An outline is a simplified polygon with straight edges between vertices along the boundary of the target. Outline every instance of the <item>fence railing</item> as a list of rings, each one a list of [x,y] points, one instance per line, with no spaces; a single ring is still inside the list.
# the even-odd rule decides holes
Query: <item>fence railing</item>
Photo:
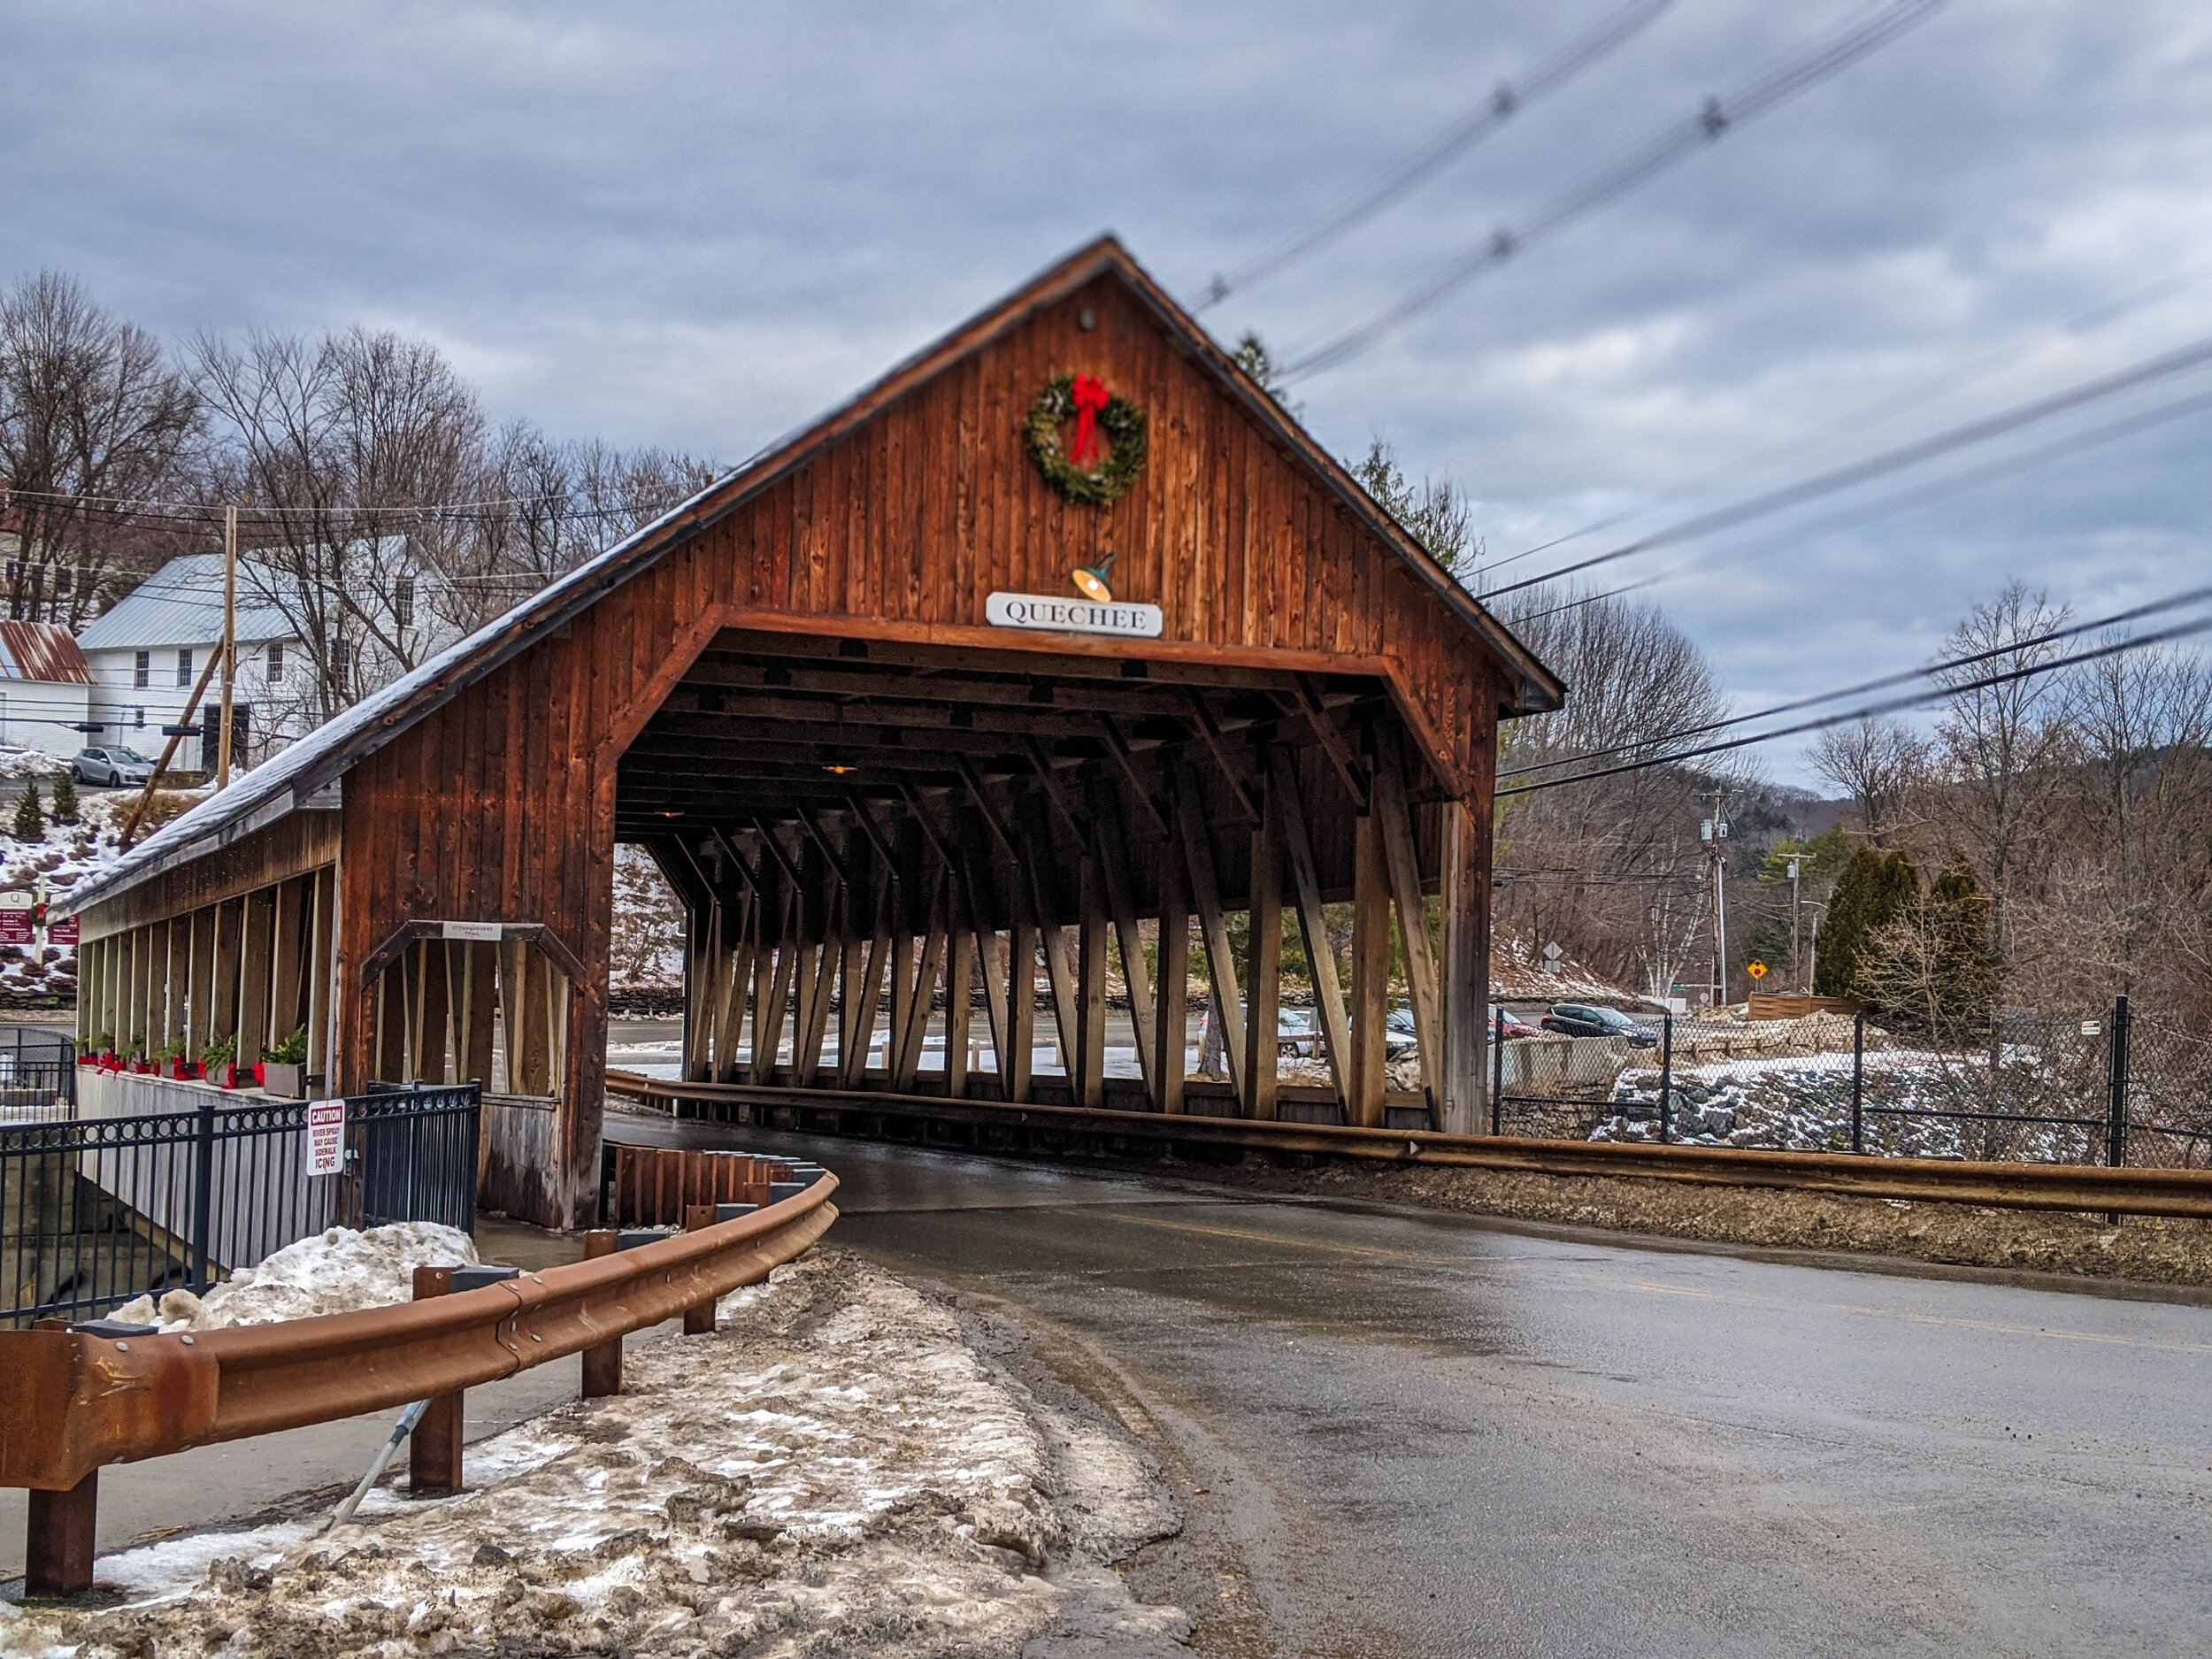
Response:
[[[77,1070],[75,1044],[69,1037],[55,1033],[16,1027],[0,1033],[0,1124],[66,1118],[75,1105]]]
[[[1502,1013],[1493,1033],[1493,1133],[1564,1139],[1649,1141],[1962,1160],[2198,1168],[2212,1164],[2212,1036],[2165,1016],[2139,1014],[2124,996],[2087,1016],[2013,1010],[1941,1033],[1895,1026],[1878,1017],[1827,1013],[1765,1023],[1661,1018],[1639,1037],[1505,1039]]]
[[[236,1101],[213,1089],[179,1086],[179,1110],[126,1116],[0,1125],[0,1327],[23,1325],[41,1317],[91,1317],[139,1294],[182,1288],[203,1292],[225,1273],[333,1225],[372,1225],[401,1219],[434,1221],[473,1230],[480,1102],[476,1085],[388,1092],[345,1101],[343,1169],[334,1175],[309,1175],[309,1102]]]

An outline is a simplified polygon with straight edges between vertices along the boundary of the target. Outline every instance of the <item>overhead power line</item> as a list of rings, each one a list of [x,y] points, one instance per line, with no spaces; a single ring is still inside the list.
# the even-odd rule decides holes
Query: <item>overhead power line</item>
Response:
[[[2092,448],[2212,409],[2212,394],[2204,392],[2162,404],[2081,433],[1898,492],[1751,541],[1692,557],[1639,580],[1584,594],[1535,612],[1509,612],[1504,619],[1516,627],[1659,585],[1699,566],[1710,567],[1781,548],[1801,549],[1808,541],[1953,495],[1998,479],[2070,458]]]
[[[1517,81],[1502,81],[1484,103],[1428,143],[1356,197],[1264,254],[1213,278],[1198,309],[1201,312],[1298,263],[1371,219],[1504,126],[1530,104],[1598,63],[1641,31],[1673,4],[1673,0],[1632,0]]]
[[[1893,4],[1724,96],[1708,97],[1698,113],[1665,129],[1656,137],[1519,223],[1498,226],[1486,242],[1386,310],[1285,365],[1281,377],[1286,384],[1340,365],[1440,303],[1461,287],[1700,151],[1732,130],[1834,76],[1934,15],[1946,0],[1893,0]]]
[[[2064,657],[1790,726],[1568,776],[1505,786],[1493,791],[1496,796],[1526,794],[1671,764],[1923,706],[1951,697],[1991,688],[2212,630],[2212,615]],[[1661,744],[1672,740],[1664,734],[1647,741]]]
[[[1973,446],[2137,388],[2181,375],[2212,364],[2212,335],[2123,369],[1847,465],[1692,517],[1622,546],[1480,594],[1483,602],[1725,529]]]
[[[242,517],[359,518],[386,518],[487,522],[512,516],[520,510],[568,502],[573,497],[564,494],[459,503],[275,504],[208,503],[156,498],[103,496],[0,486],[0,504],[11,497],[75,505],[92,511],[196,524],[216,521],[234,505]],[[572,518],[621,517],[640,511],[630,506],[570,507],[564,516]]]
[[[1899,672],[1746,713],[1680,729],[1663,739],[1626,742],[1501,771],[1500,778],[1514,777],[1649,748],[1653,742],[1678,741],[1793,712],[1846,697],[1860,696],[1948,673],[2021,651],[2107,630],[2153,616],[2212,601],[2212,587],[2202,587],[2093,619],[2070,625],[1993,648],[1947,658],[1925,666]],[[1947,687],[1931,695],[1952,695]]]
[[[2054,342],[2077,340],[2184,292],[2204,280],[2208,267],[2200,265],[2182,268],[2115,300],[2108,300],[2062,321],[2043,325],[1932,376],[1849,411],[1814,434],[1751,451],[1676,485],[1669,493],[1678,498],[1694,496],[1730,478],[1821,445],[1839,433],[1855,434],[1898,411],[1921,408],[1968,385],[2030,358]],[[1609,528],[1636,516],[1641,509],[1631,508],[1608,514],[1510,555],[1490,561],[1485,568],[1492,573],[1538,554]]]

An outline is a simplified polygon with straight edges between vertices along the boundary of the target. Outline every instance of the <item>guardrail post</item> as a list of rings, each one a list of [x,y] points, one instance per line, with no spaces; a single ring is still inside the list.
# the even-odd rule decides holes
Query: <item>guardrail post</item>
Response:
[[[684,1332],[686,1335],[713,1334],[717,1328],[717,1299],[710,1295],[707,1299],[687,1309],[684,1314]],[[716,1211],[714,1204],[694,1204],[687,1207],[685,1214],[685,1232],[696,1231],[714,1225]]]
[[[432,1398],[411,1435],[410,1455],[410,1493],[415,1496],[448,1495],[462,1488],[464,1394],[458,1391]],[[415,1301],[445,1294],[450,1290],[454,1267],[418,1265],[413,1271],[412,1293]]]
[[[2116,996],[2111,1017],[2109,1115],[2108,1133],[2108,1164],[2116,1169],[2124,1165],[2128,1118],[2127,1113],[2130,1064],[2129,1056],[2131,1017],[2128,995],[2123,994]]]
[[[1662,1041],[1663,1044],[1659,1109],[1660,1137],[1663,1142],[1671,1141],[1672,1126],[1671,1113],[1673,1013],[1671,1008],[1663,1015]]]
[[[94,1578],[98,1471],[95,1469],[68,1491],[29,1490],[27,1522],[25,1592],[27,1598],[61,1599],[88,1590]]]
[[[1502,1133],[1502,1111],[1503,1075],[1505,1010],[1501,1007],[1494,1010],[1492,1057],[1493,1061],[1493,1074],[1490,1105],[1491,1133],[1496,1135]]]
[[[1851,1149],[1855,1154],[1863,1154],[1863,1078],[1865,1014],[1863,1009],[1854,1016],[1854,1059],[1851,1101]]]
[[[582,1372],[581,1398],[589,1399],[617,1395],[621,1390],[623,1341],[618,1335],[606,1342],[584,1349],[581,1357]],[[618,1235],[614,1229],[594,1229],[584,1233],[583,1258],[589,1261],[615,1252]]]
[[[204,1294],[211,1284],[209,1267],[212,1202],[214,1134],[214,1105],[211,1096],[202,1101],[196,1115],[194,1150],[195,1163],[191,1241],[193,1282],[196,1290]]]

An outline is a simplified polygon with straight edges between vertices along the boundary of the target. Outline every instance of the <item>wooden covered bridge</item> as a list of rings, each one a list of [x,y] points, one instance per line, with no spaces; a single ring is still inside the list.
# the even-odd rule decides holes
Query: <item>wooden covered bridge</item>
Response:
[[[237,1038],[242,1060],[303,1027],[312,1070],[336,1093],[379,1080],[486,1080],[491,1202],[539,1221],[568,1225],[589,1209],[600,1145],[615,846],[648,848],[688,910],[684,1067],[692,1079],[1188,1111],[1480,1127],[1495,722],[1559,706],[1562,687],[1109,239],[1085,249],[899,367],[857,397],[171,824],[82,895],[82,1028],[119,1041]],[[1298,1087],[1279,1081],[1276,1038],[1286,913],[1313,961],[1336,962],[1322,908],[1350,902],[1348,992],[1322,972],[1310,1019],[1326,1071]],[[1210,986],[1226,1078],[1188,1077],[1187,983]],[[1417,1037],[1417,1078],[1385,1067],[1394,956]],[[1125,996],[1138,1064],[1108,1073],[1108,1007]]]

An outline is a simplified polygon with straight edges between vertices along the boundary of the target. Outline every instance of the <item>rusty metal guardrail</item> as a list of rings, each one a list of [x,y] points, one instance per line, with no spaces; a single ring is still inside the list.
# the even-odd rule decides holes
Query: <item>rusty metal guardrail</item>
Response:
[[[673,1081],[611,1070],[605,1085],[611,1092],[646,1101],[739,1102],[1148,1142],[1234,1147],[1381,1161],[1581,1177],[1617,1177],[1824,1192],[1851,1195],[1997,1207],[2212,1218],[2212,1171],[1953,1161],[1663,1144],[1571,1141],[1273,1122],[1201,1116],[950,1101],[931,1096]]]
[[[804,1253],[835,1220],[836,1177],[824,1173],[803,1192],[736,1217],[616,1252],[432,1299],[355,1312],[194,1333],[108,1335],[52,1320],[27,1332],[0,1333],[0,1486],[32,1489],[26,1587],[30,1594],[69,1594],[89,1584],[96,1475],[102,1467],[447,1396],[580,1351],[603,1355],[625,1335],[676,1317],[711,1311],[716,1300]]]

